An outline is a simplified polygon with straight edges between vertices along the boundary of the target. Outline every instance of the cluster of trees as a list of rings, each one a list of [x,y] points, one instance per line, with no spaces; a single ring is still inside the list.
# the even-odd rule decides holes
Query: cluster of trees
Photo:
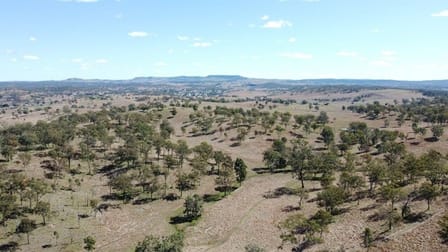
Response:
[[[315,215],[308,219],[301,215],[292,216],[279,226],[283,231],[282,238],[286,242],[300,243],[300,246],[309,246],[320,241],[322,233],[331,222],[332,216],[340,213],[340,206],[345,203],[353,201],[358,201],[362,198],[368,196],[375,198],[388,204],[387,207],[378,210],[379,219],[385,220],[390,231],[401,220],[412,221],[418,214],[412,212],[411,203],[417,200],[425,200],[427,204],[427,210],[430,210],[431,204],[441,193],[448,182],[448,174],[447,157],[433,150],[418,156],[407,152],[404,145],[395,141],[398,133],[386,131],[370,130],[362,123],[352,123],[349,130],[344,132],[342,138],[353,139],[352,144],[358,141],[366,141],[368,146],[372,144],[372,138],[368,137],[372,133],[377,134],[378,140],[375,145],[380,155],[377,159],[369,155],[362,155],[363,165],[356,161],[358,157],[348,151],[340,155],[335,147],[322,151],[314,151],[304,140],[293,140],[289,142],[285,139],[278,139],[273,142],[272,147],[264,152],[264,161],[271,171],[282,169],[291,171],[294,177],[298,179],[301,187],[295,191],[299,198],[299,207],[301,207],[304,198],[309,197],[304,182],[310,179],[320,181],[321,189],[317,196],[318,205],[322,207]],[[315,235],[319,233],[319,238]]]
[[[135,249],[135,252],[181,252],[183,247],[183,239],[184,235],[180,232],[177,232],[169,236],[164,236],[160,237],[151,235],[146,237],[143,241],[139,242]]]
[[[389,204],[381,213],[391,230],[396,223],[413,215],[410,202],[415,199],[425,199],[429,210],[432,202],[441,194],[448,177],[446,157],[435,151],[429,151],[419,157],[406,152],[404,144],[398,140],[406,137],[397,131],[391,131],[369,128],[366,123],[354,122],[339,134],[340,142],[336,143],[335,133],[329,125],[328,113],[296,115],[286,112],[269,112],[254,108],[249,109],[205,106],[199,110],[199,103],[190,104],[186,102],[182,105],[193,108],[189,123],[181,127],[183,133],[190,124],[203,135],[218,131],[222,133],[230,129],[236,129],[237,134],[234,139],[240,143],[244,141],[252,128],[257,126],[264,130],[264,134],[276,131],[280,139],[274,140],[271,147],[263,153],[263,160],[271,173],[281,170],[290,171],[301,185],[295,192],[299,198],[299,207],[309,195],[304,181],[311,179],[320,181],[321,190],[317,195],[317,202],[321,208],[309,218],[299,215],[292,216],[280,225],[283,232],[282,239],[307,246],[320,242],[323,234],[336,215],[341,212],[339,207],[346,202],[355,201],[369,195]],[[241,158],[235,159],[205,142],[191,148],[184,140],[173,141],[174,128],[166,118],[177,114],[176,108],[165,110],[165,105],[159,101],[145,104],[113,107],[99,111],[82,114],[71,113],[69,109],[55,121],[20,124],[0,130],[0,152],[6,162],[17,159],[26,169],[36,152],[49,159],[47,178],[62,179],[67,171],[72,174],[85,173],[91,175],[98,171],[94,169],[99,162],[110,164],[112,168],[106,171],[111,195],[126,202],[135,199],[153,199],[170,196],[167,190],[178,189],[181,199],[184,192],[195,189],[203,176],[215,176],[216,189],[226,195],[243,182],[247,175],[247,166]],[[11,218],[19,214],[23,216],[15,232],[29,234],[37,226],[30,214],[40,215],[44,226],[50,211],[50,204],[42,199],[43,195],[58,189],[56,183],[49,185],[45,179],[28,178],[22,174],[0,170],[0,220],[3,225]],[[436,98],[432,100],[420,99],[398,105],[382,105],[377,102],[365,105],[349,106],[349,110],[365,114],[373,120],[392,112],[398,113],[397,122],[412,120],[413,131],[425,136],[426,128],[418,124],[422,121],[432,123],[431,130],[435,139],[443,135],[444,125],[448,119],[446,108],[448,101]],[[180,251],[182,247],[182,234],[177,233],[168,237],[148,237],[137,246],[136,251]],[[326,148],[316,151],[304,140],[280,138],[282,132],[288,127],[293,120],[291,129],[300,130],[308,134],[321,128],[320,137]],[[202,197],[198,195],[187,196],[184,203],[184,216],[191,220],[199,218],[202,212]],[[354,146],[366,153],[375,147],[378,158],[372,159],[370,155],[363,156],[363,165],[356,164],[357,157],[350,152]],[[85,240],[87,250],[93,250],[95,245],[94,238]],[[88,169],[81,172],[81,165],[72,168],[73,159],[86,165]],[[413,192],[408,192],[409,185],[415,185]],[[92,208],[96,207],[98,202],[92,202]],[[396,207],[401,205],[401,213]]]
[[[377,101],[372,104],[351,105],[347,107],[347,109],[360,114],[366,114],[367,118],[374,120],[387,117],[385,115],[397,114],[396,119],[398,126],[401,127],[405,122],[407,120],[412,122],[412,129],[415,134],[424,136],[427,132],[426,128],[430,128],[434,139],[436,140],[443,135],[444,127],[448,122],[448,111],[447,107],[448,103],[448,98],[441,96],[437,96],[432,99],[423,98],[408,100],[403,100],[400,105],[396,100],[394,104],[388,104],[382,105]],[[419,126],[420,122],[426,122],[432,125],[428,127]],[[389,120],[385,119],[385,126],[389,127]]]
[[[377,101],[376,100],[373,104],[369,104],[351,105],[346,108],[347,110],[361,114],[366,114],[367,118],[374,120],[383,117],[391,112],[396,110],[396,106],[391,104],[387,104],[383,105],[381,104]]]
[[[41,215],[44,226],[50,213],[50,204],[42,199],[45,194],[61,189],[75,190],[74,183],[79,187],[83,181],[73,176],[82,173],[92,175],[97,172],[106,172],[112,198],[117,198],[127,202],[138,196],[140,200],[148,196],[151,202],[157,196],[168,196],[167,189],[177,188],[181,195],[185,191],[192,190],[199,185],[201,177],[208,174],[216,176],[216,185],[226,195],[245,180],[247,166],[241,158],[233,160],[230,156],[220,151],[214,151],[211,145],[205,142],[190,148],[185,140],[171,141],[171,137],[174,133],[174,128],[165,118],[164,107],[156,103],[149,103],[144,106],[112,107],[100,111],[81,114],[72,113],[68,110],[51,122],[39,121],[35,124],[27,123],[6,127],[0,130],[0,151],[6,162],[16,159],[26,168],[36,156],[46,158],[40,165],[50,173],[44,173],[47,179],[28,178],[19,170],[15,173],[0,166],[0,222],[5,225],[10,218],[14,218],[18,215],[25,216],[17,229],[18,233],[29,233],[37,226],[29,214]],[[194,219],[199,216],[202,208],[202,200],[198,195],[185,199],[185,215]],[[99,163],[110,164],[107,170],[102,171],[95,169]],[[69,188],[63,183],[57,183],[57,179],[64,179],[67,174],[71,175],[68,179]],[[99,205],[97,200],[91,200],[91,205],[94,209]],[[47,182],[49,178],[55,179],[51,185]],[[187,161],[190,168],[182,169]],[[71,165],[75,159],[79,165]],[[172,175],[176,180],[168,179]],[[82,166],[89,169],[82,170]]]

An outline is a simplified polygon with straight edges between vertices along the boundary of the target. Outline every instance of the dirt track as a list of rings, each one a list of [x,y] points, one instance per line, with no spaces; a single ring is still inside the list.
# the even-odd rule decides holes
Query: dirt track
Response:
[[[186,233],[185,251],[244,251],[244,247],[249,243],[257,244],[269,251],[277,250],[278,246],[281,245],[280,233],[276,226],[278,222],[288,215],[281,210],[284,206],[297,203],[295,197],[291,196],[283,196],[279,198],[271,199],[267,199],[263,197],[266,192],[285,185],[293,179],[290,174],[279,174],[277,175],[267,175],[254,177],[245,182],[241,187],[226,198],[209,207],[206,207],[202,218],[197,225],[188,229]]]

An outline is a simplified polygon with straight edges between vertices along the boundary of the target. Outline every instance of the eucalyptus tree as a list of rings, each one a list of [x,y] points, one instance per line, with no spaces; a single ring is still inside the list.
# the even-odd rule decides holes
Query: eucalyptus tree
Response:
[[[302,188],[305,188],[304,182],[305,176],[309,170],[309,161],[312,157],[312,153],[311,149],[306,142],[302,141],[293,142],[293,146],[290,151],[288,157],[289,158],[288,163],[291,167],[293,171],[293,176],[299,180]]]

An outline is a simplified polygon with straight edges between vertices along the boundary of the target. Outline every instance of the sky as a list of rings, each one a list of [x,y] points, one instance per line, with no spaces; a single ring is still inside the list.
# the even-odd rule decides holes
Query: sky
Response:
[[[73,78],[126,79],[144,76],[203,76],[215,74],[243,75],[247,77],[291,79],[324,78],[346,78],[415,80],[448,79],[448,0],[443,0],[1,0],[0,5],[0,81],[23,80],[57,80]]]

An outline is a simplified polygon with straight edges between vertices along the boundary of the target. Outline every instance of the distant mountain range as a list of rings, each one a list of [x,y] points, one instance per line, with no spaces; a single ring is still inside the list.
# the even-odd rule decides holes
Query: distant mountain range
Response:
[[[416,81],[360,79],[304,79],[298,80],[276,79],[271,79],[249,78],[238,75],[209,75],[204,77],[198,76],[157,77],[138,77],[127,80],[86,79],[72,78],[64,80],[36,81],[10,81],[0,82],[0,87],[58,87],[69,86],[73,87],[82,86],[96,86],[135,85],[183,85],[190,86],[197,85],[201,86],[208,85],[214,86],[218,85],[223,86],[237,86],[260,87],[268,88],[301,86],[316,86],[320,85],[325,86],[332,85],[365,86],[392,87],[397,88],[426,89],[448,89],[448,80],[432,80]]]

